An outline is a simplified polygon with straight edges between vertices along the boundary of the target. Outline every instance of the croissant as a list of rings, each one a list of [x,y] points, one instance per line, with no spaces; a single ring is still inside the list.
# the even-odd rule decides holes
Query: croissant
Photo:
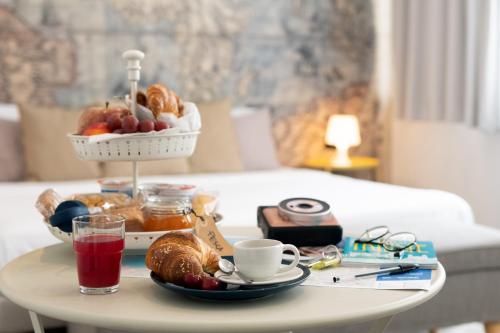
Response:
[[[149,108],[153,113],[156,119],[162,112],[171,113],[178,117],[180,116],[179,111],[177,100],[175,93],[171,91],[166,87],[160,84],[153,84],[147,88],[147,103]]]
[[[218,262],[221,256],[207,244],[190,232],[184,232],[178,231],[176,232],[170,232],[157,239],[149,248],[146,255],[146,266],[165,281],[177,284],[182,284],[185,273],[192,273],[196,275],[200,275],[204,272],[212,274],[218,270]]]
[[[184,114],[184,104],[182,100],[175,92],[174,93],[178,107],[179,114],[177,115],[180,117],[182,117]]]

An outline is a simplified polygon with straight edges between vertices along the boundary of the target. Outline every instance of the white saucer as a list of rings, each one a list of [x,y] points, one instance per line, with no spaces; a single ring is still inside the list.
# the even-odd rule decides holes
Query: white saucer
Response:
[[[295,267],[289,271],[283,273],[279,273],[270,279],[259,281],[255,281],[250,285],[261,285],[274,284],[286,282],[294,280],[300,277],[304,274],[303,270],[297,267]],[[215,278],[221,281],[229,284],[242,285],[249,285],[248,283],[239,278],[236,274],[228,275],[225,274],[219,270],[214,274]]]

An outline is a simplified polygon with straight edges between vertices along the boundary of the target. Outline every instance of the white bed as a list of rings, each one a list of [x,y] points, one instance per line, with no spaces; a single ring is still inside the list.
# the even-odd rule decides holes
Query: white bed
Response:
[[[195,184],[204,188],[218,190],[220,194],[220,212],[224,215],[223,225],[239,226],[256,225],[256,210],[258,205],[272,205],[287,197],[300,196],[308,196],[324,200],[332,205],[333,212],[346,230],[363,228],[383,224],[390,226],[394,230],[411,230],[415,224],[436,224],[442,221],[455,221],[455,223],[475,223],[470,206],[458,196],[443,191],[417,189],[359,180],[312,170],[283,168],[278,170],[268,171],[222,174],[145,177],[140,181],[157,181]],[[73,181],[56,183],[0,183],[0,268],[16,257],[33,249],[58,242],[47,230],[34,206],[37,195],[47,188],[53,187],[62,194],[99,191],[96,181]]]

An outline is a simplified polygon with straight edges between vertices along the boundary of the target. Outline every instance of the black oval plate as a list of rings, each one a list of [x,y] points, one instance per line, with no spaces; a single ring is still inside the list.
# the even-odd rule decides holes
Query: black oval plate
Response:
[[[166,289],[179,294],[190,297],[211,300],[222,300],[227,301],[238,300],[255,299],[268,296],[291,289],[299,285],[309,277],[311,271],[306,267],[299,264],[298,266],[303,272],[302,276],[293,280],[281,283],[268,285],[246,286],[240,286],[229,289],[219,290],[204,290],[187,288],[163,281],[163,280],[152,271],[150,275],[153,281],[160,286]]]

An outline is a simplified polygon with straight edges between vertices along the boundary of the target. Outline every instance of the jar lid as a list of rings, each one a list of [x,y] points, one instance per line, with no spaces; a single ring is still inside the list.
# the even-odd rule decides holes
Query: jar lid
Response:
[[[150,196],[145,202],[147,209],[154,213],[161,214],[184,215],[188,215],[191,211],[191,202],[189,199],[155,196]]]
[[[196,190],[196,185],[180,184],[154,183],[146,183],[140,185],[139,188],[140,193],[145,197],[157,196],[162,197],[175,197],[184,198],[186,197],[191,198]]]

